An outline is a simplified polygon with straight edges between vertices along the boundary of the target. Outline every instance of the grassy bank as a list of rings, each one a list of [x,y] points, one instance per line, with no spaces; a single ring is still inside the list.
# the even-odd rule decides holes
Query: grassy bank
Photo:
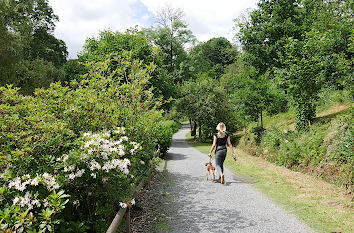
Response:
[[[354,232],[354,221],[351,197],[345,195],[340,188],[302,173],[293,171],[266,161],[261,158],[252,156],[245,152],[240,148],[236,148],[236,152],[238,156],[237,162],[232,161],[232,156],[228,155],[225,164],[230,170],[236,174],[255,181],[253,184],[258,190],[267,195],[270,199],[283,206],[283,208],[319,232]],[[190,145],[205,153],[209,152],[211,143],[200,143],[194,142],[187,134],[187,138]]]

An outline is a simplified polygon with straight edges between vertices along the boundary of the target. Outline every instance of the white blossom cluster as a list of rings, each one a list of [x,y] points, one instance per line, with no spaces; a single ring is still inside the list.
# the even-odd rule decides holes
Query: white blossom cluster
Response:
[[[32,179],[29,174],[24,175],[21,177],[17,177],[13,180],[9,182],[8,186],[10,189],[13,188],[22,192],[26,189],[28,185],[34,186],[38,186],[39,183],[41,183],[50,191],[61,188],[60,187],[60,186],[56,181],[54,176],[50,174],[46,173],[45,173],[41,175],[38,175]]]
[[[129,139],[125,134],[125,127],[119,127],[112,131],[106,131],[102,133],[90,133],[88,132],[83,134],[84,143],[81,147],[82,152],[79,159],[87,165],[87,169],[79,169],[74,165],[70,164],[69,155],[64,155],[57,160],[64,162],[64,172],[68,174],[68,180],[71,181],[78,177],[81,177],[85,172],[89,173],[91,177],[96,178],[98,170],[108,172],[117,169],[128,176],[129,172],[128,166],[132,164],[128,158],[120,159],[122,157],[127,153],[134,154],[143,148],[139,143],[131,141]],[[114,140],[113,138],[118,138],[118,140]]]
[[[102,170],[107,171],[112,170],[117,168],[125,174],[127,175],[129,174],[128,165],[130,165],[130,160],[126,158],[124,160],[114,159],[111,160],[104,163],[103,167],[102,165]]]
[[[135,199],[133,199],[127,203],[120,202],[121,209],[122,208],[126,208],[130,205],[135,205]]]
[[[40,207],[41,205],[40,201],[37,199],[35,199],[31,200],[32,196],[30,193],[31,192],[25,192],[27,193],[23,196],[19,196],[14,198],[13,201],[13,205],[18,205],[22,207],[23,207],[27,206],[29,209],[33,209],[33,207]]]

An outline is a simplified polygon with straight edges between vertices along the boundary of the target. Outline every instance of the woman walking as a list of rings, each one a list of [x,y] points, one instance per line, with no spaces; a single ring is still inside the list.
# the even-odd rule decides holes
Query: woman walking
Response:
[[[231,148],[233,159],[236,160],[236,155],[235,155],[233,147],[231,143],[230,137],[226,132],[226,128],[225,123],[221,122],[217,125],[216,129],[219,131],[214,136],[213,143],[209,154],[208,155],[211,159],[211,155],[215,147],[215,157],[216,169],[219,176],[218,182],[222,183],[223,185],[225,182],[224,173],[224,169],[223,165],[226,157],[227,151],[226,143],[228,144],[229,148]]]

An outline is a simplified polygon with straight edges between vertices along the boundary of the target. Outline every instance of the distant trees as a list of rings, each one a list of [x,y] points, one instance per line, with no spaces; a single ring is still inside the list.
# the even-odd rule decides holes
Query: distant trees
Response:
[[[228,101],[229,97],[224,87],[220,83],[219,78],[225,73],[226,67],[236,61],[238,53],[236,49],[226,38],[221,37],[219,38],[213,38],[206,42],[198,44],[191,49],[186,58],[180,67],[180,75],[183,75],[185,81],[180,87],[179,98],[177,101],[177,110],[184,113],[184,115],[188,117],[194,128],[199,127],[199,140],[204,140],[212,135],[218,122],[222,121],[227,124],[229,132],[235,132],[239,124],[235,120],[236,115],[231,112],[231,106]]]
[[[220,85],[218,80],[205,76],[201,76],[197,79],[186,82],[181,86],[181,97],[177,101],[177,110],[184,113],[191,121],[196,123],[196,126],[199,126],[199,140],[204,140],[211,137],[215,131],[216,124],[222,121],[228,126],[228,132],[235,132],[237,128],[237,124],[234,120],[235,116],[230,110],[230,106],[228,103],[228,97],[223,87]]]
[[[16,1],[14,0],[0,1],[0,85],[13,84],[22,88],[22,92],[28,94],[32,93],[34,88],[48,86],[51,82],[60,80],[64,77],[64,73],[61,67],[65,63],[68,54],[65,43],[52,35],[58,17],[54,13],[47,0],[38,0],[26,1],[22,0]]]
[[[352,81],[353,68],[352,62],[353,52],[350,48],[350,39],[353,34],[353,5],[348,1],[337,0],[329,1],[306,0],[302,1],[296,0],[287,1],[283,0],[261,0],[258,4],[258,8],[250,13],[248,20],[237,24],[239,30],[238,37],[244,51],[243,57],[245,62],[255,68],[258,78],[267,73],[267,79],[262,82],[272,83],[271,87],[281,90],[288,96],[288,102],[296,108],[296,129],[306,129],[311,123],[315,116],[317,95],[321,89],[329,87],[339,89],[351,87]]]

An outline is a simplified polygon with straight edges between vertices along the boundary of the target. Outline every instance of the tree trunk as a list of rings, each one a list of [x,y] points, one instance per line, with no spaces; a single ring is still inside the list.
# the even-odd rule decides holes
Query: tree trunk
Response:
[[[191,136],[194,136],[194,139],[196,139],[196,130],[197,126],[195,120],[193,123],[193,128],[191,132]]]
[[[199,140],[201,143],[202,139],[202,126],[200,122],[199,124]]]

